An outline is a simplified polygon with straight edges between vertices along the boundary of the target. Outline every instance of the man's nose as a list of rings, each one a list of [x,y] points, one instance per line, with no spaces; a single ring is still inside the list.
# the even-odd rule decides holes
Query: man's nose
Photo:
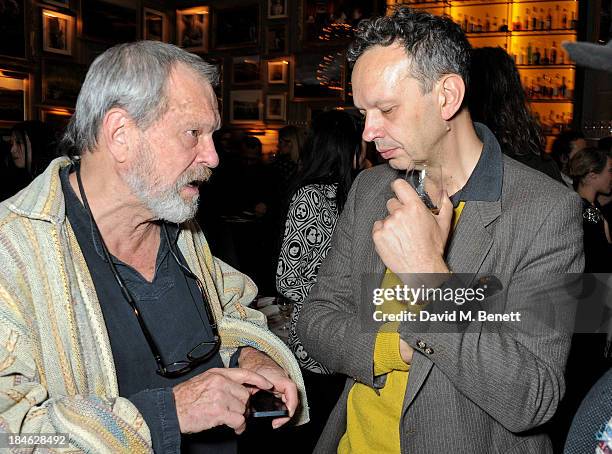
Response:
[[[210,168],[214,168],[218,166],[219,162],[219,158],[211,135],[201,138],[201,143],[199,144],[198,155],[197,157],[198,161],[203,163]]]
[[[362,135],[363,140],[367,142],[371,142],[377,138],[380,138],[384,136],[381,119],[375,114],[367,114],[366,116],[364,128]]]

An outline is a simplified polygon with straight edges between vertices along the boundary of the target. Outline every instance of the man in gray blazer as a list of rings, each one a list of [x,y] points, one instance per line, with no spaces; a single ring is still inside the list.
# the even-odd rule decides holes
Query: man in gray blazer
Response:
[[[331,369],[348,376],[346,387],[317,445],[316,452],[489,453],[551,453],[550,440],[537,428],[552,417],[564,392],[563,372],[570,342],[569,328],[574,315],[572,294],[550,281],[571,279],[569,274],[583,271],[582,235],[579,198],[559,183],[501,154],[498,142],[487,126],[473,123],[464,105],[470,45],[458,26],[448,19],[401,7],[390,16],[362,22],[348,56],[355,64],[352,76],[354,103],[365,117],[364,140],[373,141],[388,164],[361,173],[353,185],[333,238],[332,247],[298,321],[298,333],[308,353]],[[388,333],[370,329],[364,319],[373,312],[372,292],[391,271],[405,283],[431,272],[450,277],[441,288],[458,288],[458,281],[477,289],[482,276],[495,283],[478,307],[494,312],[523,314],[521,322],[466,321],[462,324],[421,322],[386,325]],[[448,196],[442,198],[439,214],[432,214],[401,176],[415,159],[441,166]],[[468,282],[457,273],[468,273],[479,278]],[[446,308],[458,307],[455,299]]]

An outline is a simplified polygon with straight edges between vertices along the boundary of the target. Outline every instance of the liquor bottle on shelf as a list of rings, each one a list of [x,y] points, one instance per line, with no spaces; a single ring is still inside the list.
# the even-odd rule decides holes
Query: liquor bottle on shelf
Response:
[[[562,51],[558,53],[559,57],[559,63],[557,64],[564,65],[565,63],[565,53],[566,52]]]
[[[547,65],[549,64],[549,60],[547,52],[547,48],[543,48],[544,52],[541,60],[541,64],[543,65]]]
[[[567,11],[564,7],[563,12],[563,13],[561,21],[561,28],[563,29],[567,29],[568,22],[567,17]]]
[[[474,33],[475,29],[475,25],[474,18],[473,16],[470,16],[469,27],[469,31],[470,33]]]
[[[568,99],[572,99],[573,97],[574,92],[573,88],[568,85],[566,89],[566,98]],[[568,82],[569,84],[569,81]]]
[[[541,94],[540,85],[541,87],[540,81],[540,77],[537,77],[537,78],[533,85],[532,93],[532,97],[535,99],[536,99],[540,98]]]
[[[485,25],[484,28],[485,32],[490,32],[491,26],[488,12],[486,15],[485,21]]]
[[[556,9],[554,21],[553,28],[558,29],[562,28],[561,27],[560,20],[560,7],[557,3],[556,8]]]
[[[533,59],[533,64],[536,65],[540,65],[541,63],[541,59],[540,61],[541,55],[538,47],[536,47],[534,52],[533,53],[532,57]]]
[[[550,64],[554,64],[553,65],[557,64],[557,49],[556,44],[553,40],[552,46],[550,52]]]
[[[524,47],[521,47],[518,62],[519,65],[525,65],[526,63],[526,56]]]
[[[557,81],[560,80],[560,75],[557,73],[555,76],[555,83],[552,84],[552,92],[551,94],[552,98],[559,98],[559,89],[560,83]]]
[[[527,51],[527,59],[526,63],[527,65],[531,65],[533,61],[533,57],[532,50],[531,42],[528,42]]]
[[[538,27],[537,28],[538,23],[537,18],[537,9],[535,8],[534,7],[532,21],[532,25],[531,29],[535,31]]]
[[[520,16],[517,16],[516,19],[516,21],[514,22],[512,27],[514,31],[520,31],[522,27],[521,23]]]
[[[499,28],[499,31],[502,32],[508,32],[508,26],[505,18],[503,19],[502,20],[502,24]]]
[[[566,78],[564,77],[562,77],[562,83],[559,90],[560,97],[566,99],[567,97],[567,93]]]
[[[552,28],[552,17],[551,10],[549,7],[548,12],[548,14],[546,18],[545,28],[548,30],[551,30]]]
[[[544,30],[545,19],[544,10],[545,9],[540,9],[539,24],[539,30]]]
[[[572,12],[571,20],[570,24],[570,28],[573,30],[576,30],[577,28],[577,20],[575,16],[575,12],[573,10]]]
[[[524,22],[524,30],[529,30],[529,24],[530,20],[529,19],[529,15],[530,11],[528,7],[526,10],[526,14]]]
[[[465,14],[463,20],[463,27],[462,27],[465,33],[469,32],[468,31],[468,16],[469,15]]]
[[[498,26],[498,20],[497,16],[494,16],[493,22],[492,26],[494,31],[499,31]]]
[[[484,30],[483,29],[481,18],[478,18],[477,20],[477,24],[475,30],[476,32],[480,33]]]

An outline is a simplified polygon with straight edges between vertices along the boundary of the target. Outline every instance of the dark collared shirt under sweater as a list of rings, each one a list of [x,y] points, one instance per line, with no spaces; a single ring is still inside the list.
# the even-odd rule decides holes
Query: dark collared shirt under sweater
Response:
[[[66,203],[66,215],[75,234],[91,275],[104,318],[114,359],[120,396],[127,398],[136,406],[143,416],[151,432],[155,453],[237,453],[237,444],[233,432],[225,427],[207,431],[197,435],[181,436],[172,387],[213,367],[224,367],[219,353],[187,374],[177,378],[165,378],[156,373],[157,365],[132,309],[122,294],[103,252],[99,235],[95,232],[87,211],[72,189],[68,176],[75,166],[69,166],[61,170],[62,187]],[[118,272],[131,293],[148,328],[160,349],[165,364],[185,360],[187,353],[202,341],[210,341],[213,337],[212,329],[206,315],[203,298],[194,279],[182,271],[170,251],[171,247],[183,265],[187,264],[176,243],[181,229],[175,224],[167,224],[171,245],[167,241],[160,228],[160,242],[153,281],[149,282],[133,268],[112,256]]]

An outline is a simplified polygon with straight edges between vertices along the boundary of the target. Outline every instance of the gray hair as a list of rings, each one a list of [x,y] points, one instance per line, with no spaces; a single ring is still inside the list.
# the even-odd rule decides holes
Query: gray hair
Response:
[[[168,105],[166,86],[172,69],[179,64],[185,65],[214,87],[218,82],[218,73],[216,68],[199,57],[171,44],[154,41],[141,41],[117,45],[107,50],[95,59],[89,69],[78,97],[76,108],[62,140],[62,147],[67,154],[79,154],[85,150],[93,150],[97,143],[99,129],[105,114],[111,109],[117,107],[125,109],[140,129],[145,129],[158,119],[166,112]]]
[[[397,42],[402,45],[411,61],[410,68],[410,76],[418,80],[422,94],[430,92],[434,84],[445,74],[456,74],[461,76],[467,88],[469,82],[470,46],[469,42],[459,26],[446,16],[435,16],[425,11],[406,7],[396,7],[391,15],[361,21],[356,32],[355,40],[349,48],[347,56],[350,63],[354,63],[367,49],[377,45],[388,46]]]

